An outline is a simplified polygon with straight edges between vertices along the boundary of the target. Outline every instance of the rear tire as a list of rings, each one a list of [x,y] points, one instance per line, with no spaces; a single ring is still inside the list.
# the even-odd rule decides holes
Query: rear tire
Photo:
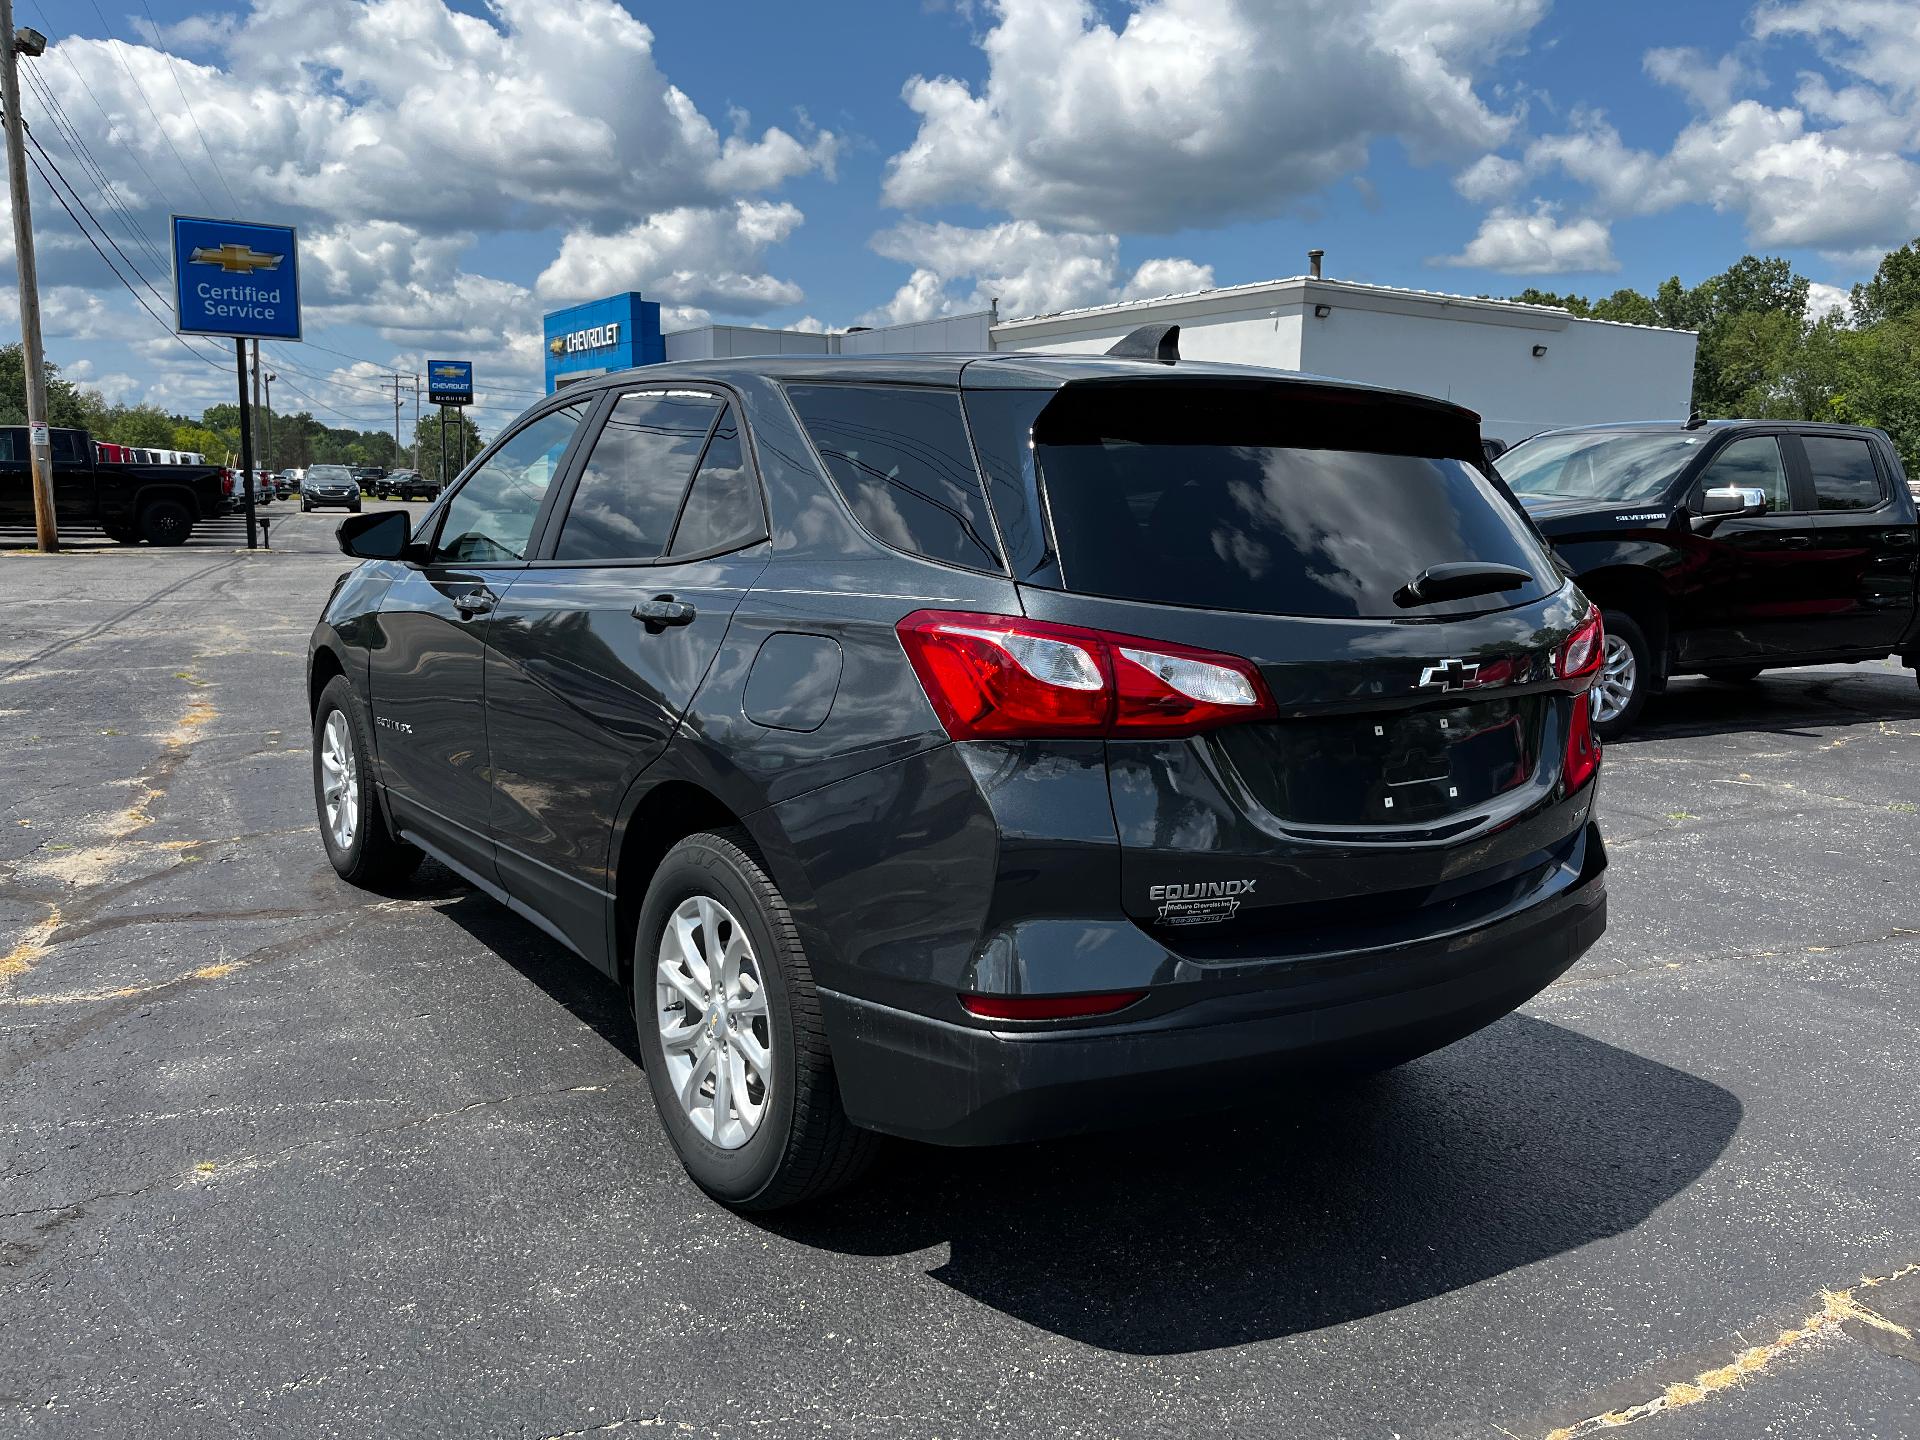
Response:
[[[1614,740],[1631,729],[1644,707],[1652,674],[1652,653],[1643,631],[1631,616],[1620,610],[1603,611],[1606,645],[1601,672],[1589,694],[1594,731],[1604,740]]]
[[[138,523],[140,534],[151,544],[158,547],[174,547],[184,544],[191,532],[194,517],[183,502],[172,499],[158,499],[150,502],[141,509]]]
[[[813,1200],[852,1182],[872,1160],[880,1137],[852,1126],[842,1108],[810,967],[785,900],[752,853],[744,831],[727,830],[688,836],[670,849],[652,878],[636,929],[632,997],[645,1069],[663,1127],[690,1178],[711,1197],[739,1211],[766,1211]],[[720,984],[712,984],[709,956],[720,959]]]
[[[425,856],[418,848],[394,838],[387,827],[372,769],[372,747],[351,686],[344,676],[335,676],[323,689],[313,720],[313,776],[317,816],[328,857],[340,877],[361,888],[384,890],[406,880],[417,870]]]
[[[1763,672],[1763,666],[1734,666],[1732,667],[1719,667],[1702,672],[1706,678],[1718,682],[1732,684],[1745,684],[1755,681]]]

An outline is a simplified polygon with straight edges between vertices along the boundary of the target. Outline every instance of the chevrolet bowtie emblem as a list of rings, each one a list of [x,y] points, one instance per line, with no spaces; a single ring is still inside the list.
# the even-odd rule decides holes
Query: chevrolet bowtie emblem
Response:
[[[189,263],[214,265],[230,273],[250,274],[257,271],[278,269],[285,256],[259,252],[244,244],[229,242],[216,247],[197,247],[189,255]]]
[[[431,366],[431,373],[435,376],[441,378],[463,378],[463,372],[460,367],[449,365]]]
[[[1465,662],[1457,658],[1451,658],[1424,668],[1416,689],[1438,689],[1444,691],[1464,689],[1477,677],[1480,667],[1478,663]]]
[[[557,356],[562,355],[565,351],[565,341],[564,337],[556,337],[549,343],[548,347],[551,353]]]

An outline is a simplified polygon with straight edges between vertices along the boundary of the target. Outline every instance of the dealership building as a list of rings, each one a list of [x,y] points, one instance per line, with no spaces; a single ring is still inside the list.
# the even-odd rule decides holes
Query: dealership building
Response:
[[[1689,411],[1696,340],[1693,332],[1578,318],[1558,308],[1329,279],[1308,275],[1024,317],[1004,318],[995,310],[837,334],[713,324],[659,335],[658,306],[630,293],[547,316],[548,390],[565,379],[653,361],[747,356],[1009,351],[1100,353],[1133,328],[1150,323],[1178,323],[1184,358],[1248,364],[1376,384],[1449,399],[1481,414],[1484,434],[1511,443],[1544,429],[1628,419],[1684,418]],[[650,318],[652,347],[641,340],[641,326]],[[593,328],[619,325],[613,340]]]

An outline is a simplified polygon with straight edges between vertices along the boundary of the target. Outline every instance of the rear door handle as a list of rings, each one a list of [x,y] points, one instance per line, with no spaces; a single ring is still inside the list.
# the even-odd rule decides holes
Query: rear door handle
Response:
[[[1780,543],[1783,549],[1800,549],[1809,548],[1812,543],[1811,537],[1803,535],[1788,535],[1781,537]]]
[[[1883,532],[1882,539],[1884,543],[1897,546],[1911,546],[1915,544],[1915,532],[1910,530],[1891,530]]]
[[[676,601],[671,595],[662,595],[635,605],[631,612],[634,617],[646,623],[650,630],[656,630],[670,626],[682,626],[690,623],[697,617],[695,607],[688,603]]]
[[[462,616],[470,618],[491,612],[497,602],[497,597],[485,587],[454,596],[451,603]]]

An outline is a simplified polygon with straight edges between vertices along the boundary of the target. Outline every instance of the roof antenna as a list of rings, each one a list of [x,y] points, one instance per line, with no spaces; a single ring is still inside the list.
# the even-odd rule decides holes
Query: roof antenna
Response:
[[[1180,326],[1176,324],[1146,324],[1133,329],[1111,346],[1105,354],[1114,358],[1149,360],[1171,365],[1180,359],[1178,346]]]
[[[1690,412],[1685,424],[1684,428],[1688,430],[1694,430],[1702,427],[1706,421],[1698,407],[1693,407]]]

